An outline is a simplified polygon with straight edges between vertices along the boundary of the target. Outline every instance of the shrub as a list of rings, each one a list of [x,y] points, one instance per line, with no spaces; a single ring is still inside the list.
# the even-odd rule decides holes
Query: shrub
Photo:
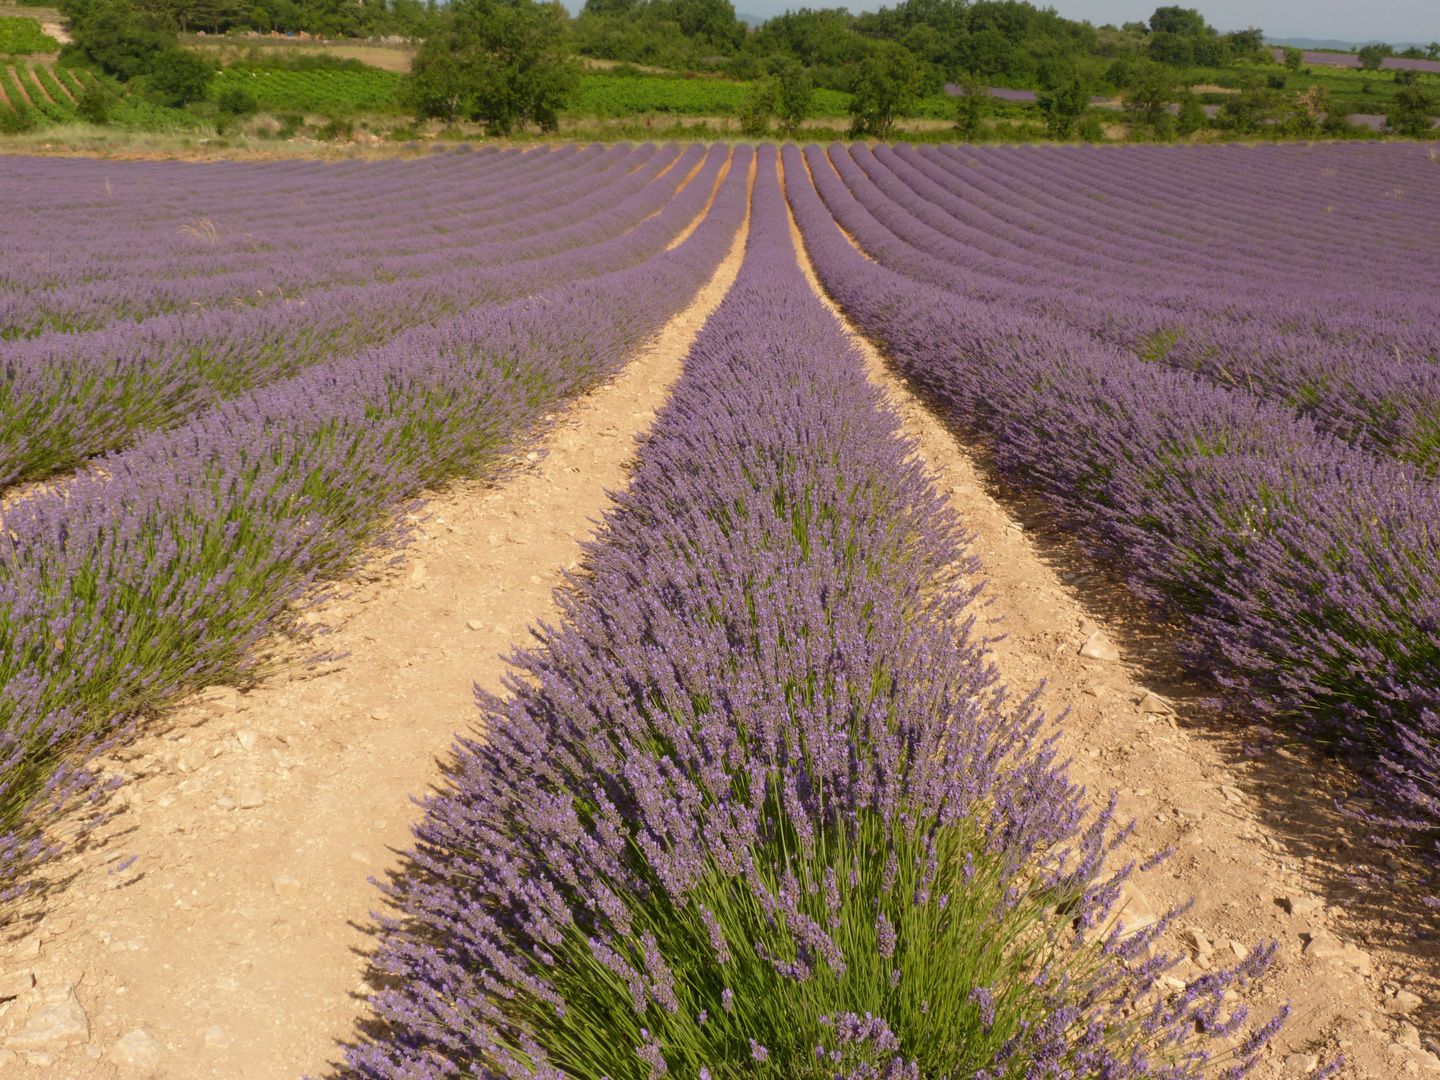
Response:
[[[212,66],[196,54],[180,48],[171,48],[156,57],[153,69],[146,83],[147,96],[160,105],[176,107],[202,100],[207,96],[210,81],[214,73]]]
[[[259,111],[259,103],[254,94],[247,87],[230,85],[220,91],[217,101],[220,111],[234,116],[249,116]]]
[[[85,89],[76,104],[76,111],[79,118],[91,124],[104,125],[110,121],[112,98],[110,94],[98,86],[92,85]]]
[[[1179,95],[1179,111],[1176,120],[1176,129],[1179,135],[1188,136],[1208,126],[1209,120],[1203,104],[1195,94],[1186,90]]]

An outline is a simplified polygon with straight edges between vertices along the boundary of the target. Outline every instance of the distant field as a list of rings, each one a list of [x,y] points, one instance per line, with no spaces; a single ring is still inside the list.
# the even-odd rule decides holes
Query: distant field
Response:
[[[181,41],[185,47],[230,64],[254,48],[264,54],[323,54],[345,59],[356,59],[367,65],[392,73],[407,73],[416,50],[414,46],[385,44],[376,42],[353,42],[309,41],[287,38],[215,38],[198,35],[183,35]]]
[[[393,72],[376,70],[344,71],[308,71],[227,69],[218,73],[211,87],[212,96],[217,96],[226,88],[238,85],[252,92],[264,110],[316,112],[347,111],[384,111],[393,104],[400,77]]]

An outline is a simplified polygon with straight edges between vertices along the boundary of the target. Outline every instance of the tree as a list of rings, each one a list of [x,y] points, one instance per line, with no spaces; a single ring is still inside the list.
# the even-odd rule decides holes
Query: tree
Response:
[[[528,0],[456,0],[416,56],[402,89],[403,100],[418,118],[435,117],[452,124],[461,117],[485,123],[488,135],[508,135],[515,126],[532,121],[548,132],[558,129],[558,113],[578,85],[578,64],[567,54],[565,13],[558,1],[543,4]]]
[[[775,111],[783,130],[787,136],[794,138],[798,132],[802,123],[809,117],[813,108],[814,84],[809,72],[797,60],[785,59],[773,63],[773,76],[778,82],[778,92]]]
[[[1432,119],[1437,113],[1437,102],[1417,84],[1411,84],[1402,87],[1396,94],[1389,108],[1387,119],[1389,126],[1399,133],[1416,139],[1428,135],[1432,128]]]
[[[957,85],[956,128],[968,142],[978,142],[983,131],[983,119],[990,107],[989,83],[980,76],[972,72],[963,77]]]
[[[1202,36],[1210,30],[1199,10],[1182,8],[1178,6],[1156,8],[1149,21],[1149,28],[1152,33],[1169,33],[1184,36]]]
[[[776,112],[780,88],[778,79],[772,75],[766,75],[754,81],[738,109],[737,115],[742,133],[752,138],[764,138],[770,133],[770,123]]]
[[[1299,72],[1304,62],[1304,55],[1303,50],[1295,47],[1287,46],[1284,49],[1284,66],[1289,70],[1293,72]]]
[[[1221,107],[1220,118],[1224,126],[1240,132],[1253,132],[1272,116],[1277,102],[1277,94],[1267,87],[1262,87],[1256,78],[1248,77],[1243,82],[1239,93],[1230,96]]]
[[[1159,31],[1152,34],[1148,46],[1148,55],[1156,61],[1175,66],[1188,66],[1194,62],[1194,43],[1189,37],[1169,31]]]
[[[214,69],[208,62],[196,54],[180,48],[167,50],[156,58],[153,71],[146,83],[147,96],[159,104],[176,107],[202,100],[206,97]]]
[[[1151,128],[1160,129],[1168,124],[1170,117],[1168,107],[1176,98],[1176,82],[1170,70],[1152,61],[1141,61],[1133,70],[1128,88],[1124,95],[1124,110],[1137,122]]]
[[[1429,60],[1436,61],[1440,61],[1440,42],[1431,42],[1426,48],[1426,55]]]
[[[75,48],[108,73],[124,81],[153,72],[162,55],[177,47],[177,38],[172,25],[160,16],[136,10],[123,0],[108,2],[67,4],[64,10],[69,19]]]
[[[1179,109],[1176,121],[1176,130],[1182,137],[1186,137],[1206,127],[1209,119],[1203,104],[1194,93],[1187,89],[1179,93]]]
[[[1089,105],[1089,87],[1077,72],[1065,87],[1041,93],[1037,100],[1038,106],[1046,121],[1048,132],[1053,138],[1064,139],[1070,136],[1078,120]]]
[[[1392,46],[1382,43],[1363,46],[1357,53],[1363,70],[1375,71],[1380,69],[1384,59],[1392,55],[1394,51]]]
[[[896,120],[910,112],[918,96],[922,77],[914,56],[905,48],[890,42],[881,42],[876,50],[859,64],[853,84],[849,111],[852,118],[851,133],[857,135],[872,135],[879,138],[887,137]]]
[[[1250,56],[1258,53],[1263,49],[1264,35],[1263,29],[1252,27],[1242,31],[1234,31],[1224,36],[1237,56]]]
[[[76,104],[76,112],[82,120],[95,125],[104,125],[109,122],[111,106],[111,98],[109,93],[99,86],[93,84],[86,87],[84,92]]]

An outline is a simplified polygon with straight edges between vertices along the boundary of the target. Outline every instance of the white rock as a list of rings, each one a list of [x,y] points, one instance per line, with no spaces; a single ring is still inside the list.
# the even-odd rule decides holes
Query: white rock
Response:
[[[224,1028],[214,1025],[204,1029],[203,1042],[205,1047],[211,1049],[226,1049],[233,1043],[233,1036],[226,1032]]]
[[[1394,1036],[1394,1041],[1403,1045],[1417,1047],[1421,1045],[1419,1032],[1413,1025],[1407,1022],[1401,1022]]]
[[[1327,932],[1321,930],[1313,933],[1304,950],[1304,956],[1331,960],[1348,965],[1363,974],[1370,973],[1371,963],[1370,956],[1351,943],[1344,943]]]
[[[427,577],[427,571],[424,561],[417,561],[413,567],[409,579],[412,584],[416,585],[420,585],[424,583]]]
[[[227,811],[234,810],[237,805],[236,800],[222,796],[216,800],[215,805],[223,811]]]
[[[1244,959],[1248,954],[1248,950],[1245,945],[1238,941],[1231,939],[1228,944],[1229,949],[1236,959]]]
[[[27,1063],[34,1066],[45,1068],[51,1067],[57,1063],[58,1059],[53,1053],[43,1051],[26,1053],[26,1059]]]
[[[238,804],[240,808],[257,808],[263,805],[265,801],[264,793],[258,788],[243,789],[239,794]]]
[[[295,896],[300,889],[300,883],[298,879],[287,876],[280,876],[273,879],[273,887],[276,894],[283,897]]]
[[[142,1028],[136,1028],[117,1041],[108,1055],[109,1061],[131,1075],[146,1077],[152,1076],[160,1068],[165,1056],[165,1048],[155,1037]]]
[[[6,1040],[6,1048],[22,1051],[43,1051],[58,1050],[70,1045],[88,1041],[90,1033],[89,1018],[75,996],[73,983],[66,982],[47,996],[41,1006],[29,1016],[23,1029]]]
[[[1213,951],[1213,946],[1204,933],[1197,928],[1191,928],[1184,933],[1183,939],[1189,948],[1201,956],[1209,956]]]
[[[17,1055],[13,1052],[8,1050],[0,1049],[0,1069],[14,1063],[17,1059]]]
[[[391,714],[389,710],[384,708],[379,708],[371,711],[370,715],[372,719],[383,721],[388,720]]]
[[[1152,692],[1147,692],[1138,705],[1139,713],[1144,714],[1169,715],[1174,711],[1165,700]]]
[[[1089,636],[1079,650],[1079,655],[1089,658],[1105,661],[1113,661],[1118,660],[1120,655],[1118,649],[1103,632],[1097,630]]]
[[[23,969],[0,976],[0,1001],[16,997],[28,990],[34,986],[34,976],[30,969]]]
[[[1317,1057],[1311,1054],[1298,1053],[1287,1056],[1284,1063],[1286,1072],[1291,1075],[1303,1076],[1308,1074],[1314,1070],[1318,1062]]]
[[[12,955],[18,959],[34,959],[40,955],[41,941],[39,933],[32,933],[24,938],[14,947]]]
[[[1316,898],[1295,894],[1284,897],[1280,900],[1281,906],[1291,915],[1303,915],[1318,912],[1323,906],[1321,901]]]
[[[471,631],[479,631],[483,629],[484,625],[483,621],[476,619],[469,619],[466,624]]]
[[[1220,790],[1225,799],[1231,803],[1240,804],[1244,801],[1242,792],[1238,789],[1229,785],[1222,785]]]
[[[366,865],[370,864],[371,860],[369,853],[362,849],[357,848],[350,851],[350,857],[355,861]]]
[[[256,733],[252,730],[241,730],[236,733],[236,739],[244,751],[249,752],[253,751],[256,745],[257,738]]]

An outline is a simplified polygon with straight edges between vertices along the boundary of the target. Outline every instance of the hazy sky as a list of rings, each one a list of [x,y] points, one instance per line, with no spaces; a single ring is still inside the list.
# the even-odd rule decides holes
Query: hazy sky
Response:
[[[1223,31],[1258,26],[1274,37],[1303,37],[1352,41],[1383,40],[1427,43],[1440,38],[1440,3],[1435,0],[1321,0],[1168,0],[1186,7],[1197,6],[1210,24]],[[1071,19],[1087,19],[1097,25],[1145,20],[1164,0],[1031,0],[1038,6],[1053,5],[1060,14]],[[840,6],[843,0],[734,0],[738,12],[765,18],[791,7],[807,6],[816,7]],[[882,2],[893,5],[896,0],[852,0],[846,5],[853,11],[876,10]],[[571,0],[571,6],[578,9],[583,0]]]

